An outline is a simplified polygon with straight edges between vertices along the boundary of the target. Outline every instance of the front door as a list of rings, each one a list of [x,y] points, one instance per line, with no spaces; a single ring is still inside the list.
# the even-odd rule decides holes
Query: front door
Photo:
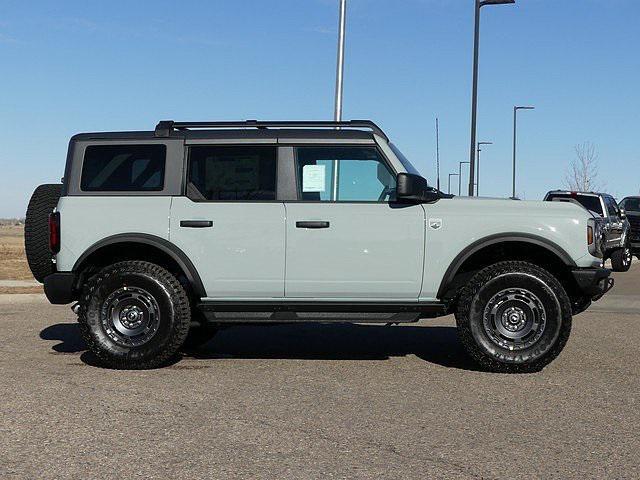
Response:
[[[233,146],[193,145],[188,148],[187,196],[173,197],[170,218],[170,240],[185,252],[196,268],[203,282],[208,297],[229,299],[240,298],[270,299],[284,297],[285,227],[285,212],[283,203],[276,201],[277,148],[273,146]]]
[[[621,246],[622,242],[622,238],[624,231],[624,226],[619,209],[618,205],[612,197],[604,196],[607,217],[605,219],[609,233],[607,237],[607,248],[616,248]]]
[[[356,146],[352,147],[296,147],[296,169],[299,201],[285,203],[287,224],[285,295],[290,298],[304,298],[382,300],[417,300],[421,288],[425,243],[424,210],[421,205],[403,205],[395,203],[395,176],[376,147]]]

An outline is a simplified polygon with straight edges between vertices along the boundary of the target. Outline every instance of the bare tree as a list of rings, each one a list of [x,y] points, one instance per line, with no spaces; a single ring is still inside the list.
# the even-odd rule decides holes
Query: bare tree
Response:
[[[598,190],[603,186],[598,180],[598,154],[595,145],[589,142],[585,142],[575,146],[575,152],[576,156],[571,162],[565,174],[564,182],[566,187],[573,191],[593,191]]]

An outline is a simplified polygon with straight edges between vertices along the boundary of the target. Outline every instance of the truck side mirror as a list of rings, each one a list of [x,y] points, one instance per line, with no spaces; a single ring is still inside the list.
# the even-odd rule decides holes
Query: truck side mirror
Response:
[[[426,179],[419,175],[402,172],[397,175],[397,185],[396,196],[399,201],[418,203],[433,201],[440,197],[437,191],[429,187]]]

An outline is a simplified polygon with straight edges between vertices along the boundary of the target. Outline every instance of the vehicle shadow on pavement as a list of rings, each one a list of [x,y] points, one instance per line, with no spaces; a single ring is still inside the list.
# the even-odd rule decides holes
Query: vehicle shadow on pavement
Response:
[[[291,324],[293,325],[235,326],[223,329],[207,344],[185,355],[191,358],[201,360],[227,358],[260,359],[343,360],[384,360],[394,357],[414,355],[428,362],[451,368],[478,371],[479,369],[466,354],[458,338],[456,328],[448,326],[393,326],[346,324]],[[54,352],[62,354],[82,353],[80,359],[83,363],[93,366],[100,366],[100,362],[92,353],[87,351],[77,323],[62,323],[47,327],[40,332],[40,339],[60,341],[51,347]],[[170,363],[180,362],[179,356]]]
[[[294,325],[254,326],[231,327],[218,333],[210,342],[189,354],[192,358],[201,359],[223,358],[331,360],[383,360],[398,356],[414,355],[428,362],[451,368],[478,371],[478,367],[466,354],[458,337],[456,328],[448,326],[397,326],[346,324],[296,324]]]
[[[86,351],[86,346],[81,336],[79,327],[77,323],[61,323],[53,325],[47,327],[40,332],[40,338],[44,340],[56,340],[60,342],[51,347],[54,352],[61,353],[78,353]]]

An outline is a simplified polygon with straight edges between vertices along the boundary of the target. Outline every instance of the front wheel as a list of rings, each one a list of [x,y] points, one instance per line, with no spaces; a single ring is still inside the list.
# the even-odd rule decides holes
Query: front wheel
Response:
[[[498,263],[485,268],[472,277],[461,293],[456,316],[459,334],[466,350],[475,361],[489,371],[513,373],[539,371],[556,357],[564,347],[570,334],[572,317],[570,300],[561,284],[547,271],[530,263],[517,261],[507,261]]]
[[[79,319],[82,335],[89,348],[105,365],[113,368],[144,369],[160,366],[176,354],[184,342],[190,325],[190,302],[182,284],[169,272],[156,264],[140,261],[124,261],[105,268],[90,279],[85,288],[80,302]]]
[[[613,252],[610,257],[613,271],[620,272],[625,272],[629,270],[631,266],[632,262],[632,253],[630,248],[628,246],[618,249]]]

